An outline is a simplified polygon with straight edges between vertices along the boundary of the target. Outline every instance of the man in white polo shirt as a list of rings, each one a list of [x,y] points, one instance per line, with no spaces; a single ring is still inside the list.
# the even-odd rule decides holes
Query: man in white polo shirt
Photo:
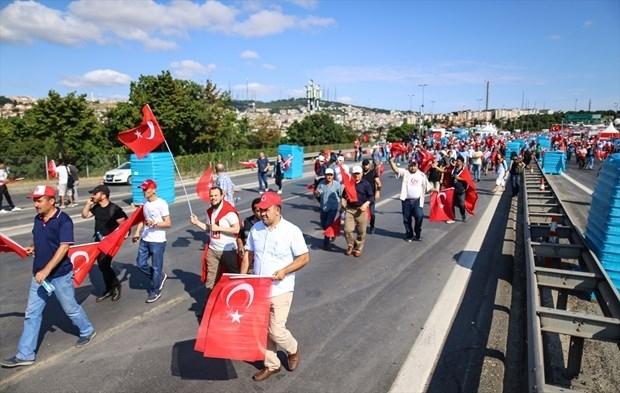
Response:
[[[246,251],[240,268],[242,274],[246,274],[252,261],[254,274],[262,276],[271,276],[273,280],[270,299],[271,303],[269,325],[269,334],[264,363],[264,368],[253,376],[254,381],[262,381],[281,370],[281,363],[276,352],[278,346],[285,350],[288,355],[288,369],[293,372],[298,366],[300,361],[298,343],[289,330],[285,327],[292,301],[295,282],[295,272],[305,266],[310,260],[309,252],[302,233],[298,227],[283,218],[281,214],[281,208],[282,200],[276,192],[269,191],[263,194],[260,201],[256,206],[259,210],[261,218],[250,230],[245,247]]]
[[[408,243],[414,240],[419,241],[421,238],[422,223],[424,215],[423,210],[425,194],[428,188],[428,181],[425,174],[419,170],[417,162],[414,159],[409,162],[407,170],[397,167],[394,162],[393,158],[390,158],[389,164],[397,177],[402,177],[400,198],[402,206],[403,221],[405,228],[405,239]],[[415,221],[415,226],[412,228],[412,216]]]

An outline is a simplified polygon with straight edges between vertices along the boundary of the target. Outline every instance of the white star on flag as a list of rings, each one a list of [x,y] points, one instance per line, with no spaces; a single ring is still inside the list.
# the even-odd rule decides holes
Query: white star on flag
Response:
[[[135,134],[137,138],[142,138],[142,135],[139,130],[137,130],[136,129]]]
[[[243,315],[241,314],[239,314],[238,310],[235,310],[235,312],[230,314],[232,320],[230,321],[233,322],[240,323],[240,320]]]

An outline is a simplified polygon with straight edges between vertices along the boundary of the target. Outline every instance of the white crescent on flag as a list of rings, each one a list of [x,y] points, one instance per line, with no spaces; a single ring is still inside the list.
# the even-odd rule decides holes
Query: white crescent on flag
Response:
[[[152,121],[147,121],[147,125],[150,131],[150,135],[145,139],[153,139],[155,135],[155,131],[154,126]]]
[[[438,195],[438,199],[440,208],[444,209],[444,203],[442,201],[446,202],[447,197],[445,192],[440,192]]]
[[[89,259],[89,254],[85,251],[76,251],[71,254],[70,259],[72,264],[75,265],[75,262],[76,258],[81,257],[83,257],[87,262]]]
[[[247,310],[251,305],[253,301],[254,295],[254,289],[250,284],[246,283],[241,283],[233,288],[228,294],[226,298],[226,305],[230,308],[229,302],[231,298],[236,292],[243,291],[247,292],[249,296],[248,304],[245,306]],[[236,310],[232,313],[230,313],[231,321],[232,322],[240,323],[240,320],[243,315],[244,314],[240,314],[238,310]]]

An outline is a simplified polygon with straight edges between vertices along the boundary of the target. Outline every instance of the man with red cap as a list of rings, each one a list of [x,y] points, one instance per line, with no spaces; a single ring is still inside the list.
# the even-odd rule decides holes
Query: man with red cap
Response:
[[[33,271],[24,321],[24,329],[19,341],[16,355],[0,363],[4,367],[9,368],[32,365],[35,361],[35,356],[44,309],[52,294],[55,294],[65,313],[79,330],[79,338],[76,343],[76,347],[81,347],[90,343],[96,334],[95,330],[84,310],[76,300],[73,282],[73,267],[68,254],[69,246],[74,243],[73,223],[70,217],[55,206],[56,202],[56,191],[52,186],[38,185],[30,196],[38,213],[34,218],[33,235],[33,245],[26,248],[28,255],[34,255]]]
[[[166,234],[165,229],[170,228],[172,225],[167,202],[156,195],[157,184],[151,179],[146,179],[139,187],[143,192],[146,200],[143,207],[144,221],[139,223],[136,228],[135,233],[132,239],[134,243],[140,240],[138,253],[136,261],[138,268],[151,279],[151,285],[148,291],[148,296],[145,303],[152,303],[158,300],[161,296],[161,291],[167,278],[167,274],[163,272],[164,254],[166,243]],[[148,262],[149,256],[153,262],[150,267]]]
[[[288,354],[288,368],[291,372],[296,369],[300,362],[298,343],[289,330],[285,327],[292,301],[295,282],[295,272],[304,267],[310,260],[309,251],[302,233],[298,227],[285,219],[281,216],[282,200],[276,192],[268,191],[261,196],[261,201],[255,206],[259,209],[261,220],[251,228],[245,247],[246,251],[241,266],[241,273],[246,275],[252,262],[254,274],[273,277],[270,299],[271,303],[269,322],[269,334],[264,363],[264,368],[253,376],[254,381],[263,381],[281,370],[281,363],[276,353],[278,345]]]

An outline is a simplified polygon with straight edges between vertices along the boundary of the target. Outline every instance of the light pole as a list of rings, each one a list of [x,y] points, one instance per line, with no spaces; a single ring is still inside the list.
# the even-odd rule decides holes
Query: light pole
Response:
[[[424,90],[427,85],[428,87],[428,84],[420,84],[417,86],[422,88],[422,96],[421,115],[421,126],[420,130],[422,131],[424,126]]]

